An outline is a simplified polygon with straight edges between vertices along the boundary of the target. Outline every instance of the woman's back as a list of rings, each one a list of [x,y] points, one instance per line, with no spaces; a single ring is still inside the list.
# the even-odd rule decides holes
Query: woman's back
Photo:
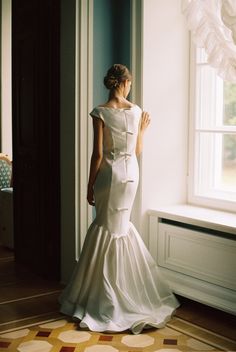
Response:
[[[115,108],[100,106],[96,107],[91,113],[92,116],[100,118],[104,122],[103,139],[103,151],[106,156],[114,154],[112,153],[125,152],[134,154],[136,146],[136,142],[137,138],[139,121],[141,116],[142,110],[136,105],[134,105],[130,108]]]
[[[128,232],[130,215],[137,188],[139,176],[138,165],[135,153],[139,122],[142,111],[136,104],[128,109],[123,108],[97,107],[91,112],[91,116],[95,118],[99,118],[104,122],[103,131],[103,159],[94,185],[96,213],[96,220],[98,224],[106,226],[109,231],[119,236],[123,235]]]

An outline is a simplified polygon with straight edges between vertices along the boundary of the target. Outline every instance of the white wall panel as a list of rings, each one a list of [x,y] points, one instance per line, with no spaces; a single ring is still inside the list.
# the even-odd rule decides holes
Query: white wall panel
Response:
[[[147,210],[160,206],[186,202],[187,175],[188,131],[189,61],[189,35],[184,18],[181,12],[181,0],[144,0],[143,5],[143,108],[150,112],[152,120],[150,127],[145,136],[142,163],[142,208],[143,238],[147,243],[147,219],[145,215]]]
[[[236,290],[236,270],[235,272],[236,262],[235,254],[236,252],[236,242],[230,239],[203,233],[175,226],[159,223],[158,242],[158,264],[169,269],[177,271],[227,288]]]
[[[205,209],[205,215],[202,214],[197,207],[176,205],[171,207],[164,207],[159,209],[149,211],[149,225],[148,248],[163,274],[174,292],[191,299],[231,313],[236,314],[236,255],[235,228],[229,226],[226,220],[224,225],[223,217],[231,219],[228,213],[214,211],[215,217],[214,219],[212,210]],[[219,222],[221,226],[219,231]]]

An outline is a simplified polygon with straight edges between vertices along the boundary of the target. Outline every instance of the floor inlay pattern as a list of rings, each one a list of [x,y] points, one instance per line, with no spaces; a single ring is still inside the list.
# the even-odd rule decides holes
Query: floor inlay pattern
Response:
[[[210,351],[214,352],[223,351],[236,351],[236,344],[231,340],[210,332],[199,327],[177,318],[173,318],[165,328],[145,330],[142,334],[137,335],[133,335],[127,332],[112,334],[97,333],[78,329],[77,323],[61,319],[50,322],[42,322],[37,325],[27,327],[3,333],[0,336],[0,351],[3,352],[136,352],[188,352],[193,351],[198,352]]]

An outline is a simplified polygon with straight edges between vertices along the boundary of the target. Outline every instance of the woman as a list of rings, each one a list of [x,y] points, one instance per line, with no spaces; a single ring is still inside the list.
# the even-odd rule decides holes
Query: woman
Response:
[[[179,304],[162,278],[154,261],[150,255],[136,229],[130,221],[130,215],[139,179],[138,165],[136,156],[141,153],[143,135],[150,122],[149,114],[127,100],[131,85],[131,74],[125,66],[116,63],[108,71],[103,83],[110,91],[108,102],[97,107],[89,114],[93,117],[94,143],[91,161],[87,197],[88,202],[96,207],[96,217],[88,230],[80,258],[69,284],[64,291],[61,297],[61,312],[79,319],[81,327],[86,327],[93,331],[117,332],[129,329],[135,334],[140,333],[144,328],[153,327],[159,328],[164,326]]]

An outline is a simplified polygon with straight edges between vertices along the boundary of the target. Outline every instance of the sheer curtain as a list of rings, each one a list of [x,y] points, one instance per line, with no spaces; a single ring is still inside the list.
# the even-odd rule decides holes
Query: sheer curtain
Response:
[[[197,46],[204,48],[208,57],[208,63],[212,66],[217,69],[218,75],[225,80],[236,83],[236,0],[183,0],[182,5],[182,9],[187,21],[188,28],[190,29],[194,40]]]

